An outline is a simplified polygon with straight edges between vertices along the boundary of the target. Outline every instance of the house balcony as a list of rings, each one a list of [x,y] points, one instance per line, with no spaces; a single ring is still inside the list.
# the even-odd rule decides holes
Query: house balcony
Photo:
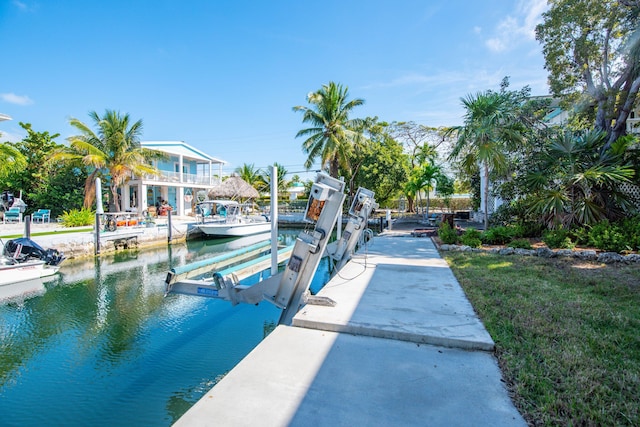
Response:
[[[194,174],[182,173],[178,172],[160,171],[159,175],[148,174],[143,176],[141,180],[149,184],[161,185],[174,184],[174,185],[181,184],[186,184],[206,187],[220,185],[220,179],[215,176],[210,176]],[[132,180],[137,180],[141,178],[133,176]]]

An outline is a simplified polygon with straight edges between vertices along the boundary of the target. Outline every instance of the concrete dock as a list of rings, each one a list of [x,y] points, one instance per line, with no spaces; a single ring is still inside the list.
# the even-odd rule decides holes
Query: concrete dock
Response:
[[[319,293],[337,302],[335,307],[306,305],[295,317],[291,326],[279,326],[182,417],[174,426],[396,426],[417,425],[440,426],[527,426],[514,406],[501,379],[501,373],[492,352],[494,343],[475,313],[451,271],[429,238],[410,237],[410,231],[388,231],[375,238],[352,259]]]

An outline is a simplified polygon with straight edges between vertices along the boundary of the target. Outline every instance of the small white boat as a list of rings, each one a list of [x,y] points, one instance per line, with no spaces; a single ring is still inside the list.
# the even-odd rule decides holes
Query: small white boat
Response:
[[[204,234],[211,237],[238,237],[251,235],[270,231],[271,225],[266,216],[262,215],[250,215],[249,212],[243,212],[242,206],[238,202],[230,200],[210,200],[199,203],[196,207],[197,221],[196,227]]]
[[[5,257],[0,257],[0,286],[18,283],[46,277],[53,275],[58,271],[59,267],[55,266],[47,265],[45,261],[41,260],[34,260],[23,262],[18,262],[11,258]]]

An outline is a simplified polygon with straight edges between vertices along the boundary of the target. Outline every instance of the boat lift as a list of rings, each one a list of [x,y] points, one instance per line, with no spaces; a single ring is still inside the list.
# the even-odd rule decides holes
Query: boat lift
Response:
[[[283,310],[278,324],[291,324],[293,317],[304,304],[336,305],[329,298],[310,297],[308,290],[322,257],[328,255],[335,261],[336,272],[349,260],[354,249],[366,228],[370,213],[376,206],[373,192],[360,187],[347,214],[349,218],[343,234],[337,241],[328,246],[328,241],[338,218],[345,198],[344,191],[344,182],[319,172],[312,186],[304,218],[305,222],[315,225],[312,230],[301,231],[296,240],[284,271],[272,276],[253,285],[241,285],[236,275],[229,270],[214,274],[213,280],[198,280],[182,279],[177,275],[168,274],[166,281],[166,292],[209,297],[230,301],[234,305],[240,303],[257,304],[265,299]]]

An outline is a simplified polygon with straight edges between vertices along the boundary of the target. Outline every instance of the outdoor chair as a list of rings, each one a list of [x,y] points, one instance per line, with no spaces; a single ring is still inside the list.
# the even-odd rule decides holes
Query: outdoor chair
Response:
[[[43,223],[46,221],[46,222],[50,222],[50,212],[52,212],[48,209],[38,209],[38,211],[37,211],[32,214],[32,218],[33,222],[37,222],[39,221]]]
[[[4,212],[4,222],[21,222],[22,220],[22,213],[20,208],[18,207],[12,207],[8,210]]]

